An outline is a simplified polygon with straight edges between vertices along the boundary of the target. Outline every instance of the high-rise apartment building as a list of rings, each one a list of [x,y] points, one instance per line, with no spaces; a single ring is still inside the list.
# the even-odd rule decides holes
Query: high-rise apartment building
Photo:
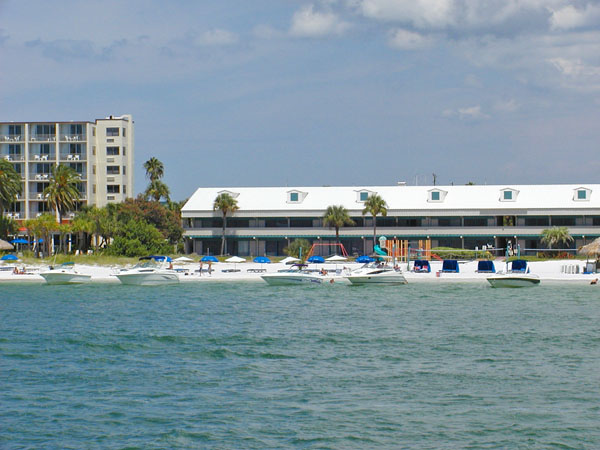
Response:
[[[22,193],[6,214],[18,220],[34,218],[50,210],[43,194],[51,178],[51,166],[61,164],[68,165],[80,175],[81,181],[78,186],[80,197],[78,208],[84,205],[95,205],[101,207],[108,203],[119,202],[133,196],[134,132],[134,124],[131,114],[120,116],[111,116],[91,122],[0,122],[0,157],[13,163],[15,170],[21,175],[22,185]]]

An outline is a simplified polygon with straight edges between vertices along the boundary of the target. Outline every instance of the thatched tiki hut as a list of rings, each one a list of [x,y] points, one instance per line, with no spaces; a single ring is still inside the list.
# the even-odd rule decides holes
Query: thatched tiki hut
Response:
[[[0,239],[0,251],[12,250],[14,249],[13,245],[8,242],[4,240]]]

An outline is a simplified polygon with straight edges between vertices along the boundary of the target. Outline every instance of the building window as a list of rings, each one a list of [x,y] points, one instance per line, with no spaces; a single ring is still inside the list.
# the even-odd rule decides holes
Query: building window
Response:
[[[119,147],[107,147],[107,156],[118,156],[119,154]]]
[[[96,153],[96,148],[94,145],[92,149],[92,153],[95,157]]]
[[[299,198],[299,194],[297,192],[293,192],[291,193],[290,194],[290,202],[298,202]]]
[[[21,135],[21,129],[22,131],[21,125],[9,125],[9,130],[8,134],[11,135]]]
[[[125,175],[126,175],[126,166],[123,166],[122,169],[122,174]]]
[[[43,155],[49,155],[50,153],[50,144],[41,144],[40,147],[40,154]]]
[[[74,154],[81,155],[82,151],[81,150],[81,144],[69,144],[69,150],[70,154]]]
[[[75,135],[82,135],[83,133],[83,129],[81,124],[71,124],[70,127],[70,134]]]
[[[439,201],[440,199],[440,192],[436,191],[432,191],[434,192],[431,192],[431,200],[434,201]]]
[[[95,138],[96,134],[96,129],[94,126],[92,129],[92,134]]]
[[[503,199],[506,200],[512,200],[513,198],[513,192],[511,191],[504,191],[503,195]]]
[[[21,153],[21,145],[19,144],[9,144],[8,148],[9,152],[9,155],[13,156],[20,155]]]
[[[109,136],[119,136],[119,128],[115,127],[110,127],[106,129],[106,135]]]
[[[125,156],[126,156],[126,147],[123,147],[122,155]]]
[[[93,194],[96,194],[96,184],[93,184],[92,188],[93,188],[92,190]]]
[[[577,193],[577,198],[580,200],[585,200],[587,196],[587,192],[584,190],[579,190]]]
[[[120,167],[118,166],[107,166],[107,175],[116,175],[120,174]]]
[[[93,165],[92,170],[93,175],[96,175],[96,165]]]
[[[363,202],[367,200],[369,196],[369,193],[367,192],[360,192],[360,197],[359,197],[361,202]]]
[[[120,193],[120,186],[118,185],[107,185],[107,193],[110,194],[116,194]]]
[[[126,130],[124,127],[122,130],[122,136],[125,137],[126,137]]]
[[[36,134],[39,135],[45,135],[47,136],[56,134],[55,133],[55,125],[51,125],[47,124],[48,125],[36,125]]]
[[[126,185],[123,185],[123,194],[126,194],[127,192]]]

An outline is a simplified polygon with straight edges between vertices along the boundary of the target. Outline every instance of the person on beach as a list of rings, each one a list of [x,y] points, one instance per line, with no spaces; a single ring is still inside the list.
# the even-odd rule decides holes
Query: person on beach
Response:
[[[199,268],[199,276],[201,276],[202,275],[203,265],[202,261],[200,261]]]
[[[212,261],[209,261],[208,264],[208,272],[209,276],[211,276],[212,270]]]

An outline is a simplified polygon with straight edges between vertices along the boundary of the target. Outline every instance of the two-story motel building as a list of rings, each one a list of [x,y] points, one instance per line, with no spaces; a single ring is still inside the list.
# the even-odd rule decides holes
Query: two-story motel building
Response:
[[[554,185],[494,185],[438,186],[408,186],[401,183],[395,186],[198,188],[182,209],[187,251],[199,254],[219,254],[222,229],[222,214],[213,209],[214,200],[220,194],[226,192],[236,199],[239,209],[227,218],[226,234],[228,253],[242,256],[259,255],[282,255],[285,247],[296,238],[304,238],[313,243],[335,243],[335,230],[324,226],[323,216],[328,206],[343,205],[356,225],[340,228],[340,239],[350,254],[370,253],[373,248],[373,216],[362,214],[364,203],[370,195],[379,194],[388,204],[387,217],[377,216],[377,235],[410,240],[413,248],[418,240],[431,239],[432,247],[441,246],[470,249],[480,248],[484,245],[500,248],[505,247],[508,241],[532,253],[536,249],[546,247],[540,243],[542,230],[556,226],[567,226],[575,241],[569,246],[575,248],[600,236],[600,184]]]

